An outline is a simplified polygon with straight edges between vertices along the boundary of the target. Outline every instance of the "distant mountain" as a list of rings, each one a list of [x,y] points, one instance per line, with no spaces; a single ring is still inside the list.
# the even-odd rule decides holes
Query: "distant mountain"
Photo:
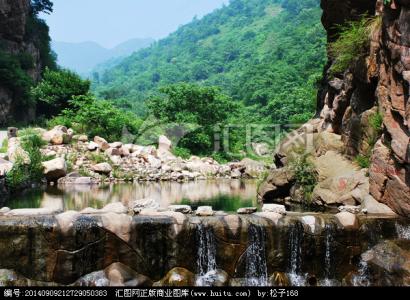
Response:
[[[119,106],[132,107],[138,112],[143,111],[145,100],[158,93],[158,88],[174,83],[187,82],[218,87],[226,94],[250,107],[257,106],[256,110],[276,124],[305,121],[311,117],[315,109],[316,95],[315,81],[322,76],[323,67],[326,62],[326,35],[320,20],[322,13],[319,0],[231,0],[229,4],[200,19],[196,18],[165,38],[123,59],[112,67],[105,65],[105,69],[93,78],[93,90],[99,97],[115,101]]]
[[[119,62],[121,58],[129,56],[134,52],[151,45],[155,41],[150,38],[141,39],[137,38],[135,39],[129,40],[111,49],[105,48],[95,42],[70,43],[54,41],[52,45],[53,50],[57,53],[59,65],[72,70],[84,76],[88,75],[98,66],[108,61]],[[107,65],[113,67],[114,66],[112,62]]]

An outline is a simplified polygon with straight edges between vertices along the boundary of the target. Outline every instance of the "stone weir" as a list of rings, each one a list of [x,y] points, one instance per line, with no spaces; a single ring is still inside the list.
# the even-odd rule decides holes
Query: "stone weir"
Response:
[[[231,215],[225,214],[203,217],[175,212],[158,212],[132,216],[122,212],[101,212],[88,214],[70,211],[60,214],[41,215],[9,214],[0,216],[0,285],[33,285],[130,286],[259,285],[318,285],[330,283],[348,285],[410,285],[410,275],[409,229],[404,220],[390,217],[358,215],[349,220],[334,215],[289,213],[285,216],[274,213],[259,213],[248,215]]]

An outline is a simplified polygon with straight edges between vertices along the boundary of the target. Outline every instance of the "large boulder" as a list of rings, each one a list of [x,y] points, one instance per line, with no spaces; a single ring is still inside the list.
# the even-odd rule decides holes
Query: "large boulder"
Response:
[[[73,135],[73,134],[72,130],[68,130],[65,126],[55,126],[52,130],[44,132],[42,135],[43,140],[54,145],[58,145],[67,144],[71,142]]]
[[[258,191],[258,196],[259,200],[264,201],[275,201],[282,200],[290,195],[290,191],[295,182],[294,173],[290,169],[286,168],[276,169],[272,170],[266,180],[259,186]]]
[[[359,172],[351,171],[352,172],[329,178],[319,183],[314,189],[312,196],[313,203],[317,205],[335,206],[344,205],[355,205],[361,202],[365,195],[369,194],[369,183],[364,170]]]
[[[219,169],[219,165],[207,162],[195,157],[193,157],[186,163],[186,167],[188,171],[192,172],[196,172],[200,173],[205,176],[212,176],[216,175]]]
[[[103,174],[107,175],[111,173],[112,169],[111,165],[107,163],[100,163],[93,166],[92,165],[92,170],[97,173],[102,174]]]
[[[342,226],[346,229],[356,229],[359,227],[359,223],[358,219],[356,215],[349,212],[341,212],[335,215],[336,218]]]
[[[368,196],[365,196],[363,201],[361,204],[361,209],[366,211],[367,213],[372,214],[397,215],[388,207],[388,206],[375,200],[371,195],[366,195]]]
[[[266,167],[264,163],[253,160],[249,158],[244,158],[240,163],[240,164],[243,168],[243,173],[246,177],[253,178],[258,178],[266,169]]]
[[[13,168],[13,163],[10,163],[12,162],[0,158],[0,177],[3,176]]]
[[[98,136],[95,136],[94,139],[94,143],[96,143],[101,150],[104,151],[110,148],[110,146],[108,142],[103,138]]]
[[[67,172],[67,166],[66,161],[62,158],[57,158],[52,160],[41,163],[44,169],[43,172],[48,182],[49,181],[54,182],[63,177],[66,176]]]
[[[323,131],[315,136],[314,140],[315,150],[317,156],[321,156],[329,151],[334,151],[340,153],[342,153],[344,149],[344,145],[341,138],[341,135],[336,134],[325,131]]]
[[[25,164],[29,164],[30,163],[30,159],[29,155],[21,146],[19,138],[13,137],[15,138],[10,138],[8,141],[8,148],[7,155],[10,162],[14,163],[17,161],[21,162]]]

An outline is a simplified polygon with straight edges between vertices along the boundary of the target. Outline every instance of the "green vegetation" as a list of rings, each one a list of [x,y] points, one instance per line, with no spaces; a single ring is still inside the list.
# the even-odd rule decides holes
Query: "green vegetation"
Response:
[[[303,122],[314,115],[316,94],[315,84],[320,77],[326,60],[326,36],[320,21],[321,11],[318,0],[233,0],[230,4],[199,20],[195,19],[188,25],[183,26],[174,33],[150,47],[137,52],[115,67],[99,74],[99,82],[94,82],[94,89],[98,95],[108,100],[115,99],[115,105],[129,109],[135,109],[140,115],[146,113],[145,100],[158,93],[159,88],[172,84],[183,82],[195,83],[205,86],[217,86],[225,94],[236,102],[244,104],[242,118],[237,120],[239,124],[243,124],[244,116],[248,123],[283,124],[290,122]]]
[[[51,70],[47,68],[44,72],[42,81],[30,91],[33,98],[38,104],[38,111],[42,113],[45,117],[55,116],[63,110],[69,107],[69,101],[78,96],[87,95],[90,88],[90,82],[86,80],[82,80],[77,74],[67,70]]]
[[[318,182],[318,176],[314,165],[310,159],[310,154],[303,153],[305,149],[296,149],[295,151],[296,155],[291,158],[289,163],[290,169],[294,172],[295,176],[296,182],[299,186],[303,187],[305,198],[306,204],[309,204],[311,200],[313,191]]]
[[[90,136],[101,136],[111,141],[117,140],[121,140],[125,131],[132,135],[137,134],[142,121],[132,113],[123,111],[113,106],[110,102],[97,100],[91,95],[85,96],[74,96],[72,100],[69,101],[69,108],[63,110],[61,114],[48,122],[48,126],[63,125],[72,128],[78,133],[84,133]]]
[[[370,166],[370,155],[359,155],[355,157],[355,161],[360,167],[361,168],[369,168]],[[371,151],[372,150],[368,151],[371,152]]]
[[[177,124],[182,127],[186,133],[179,142],[179,148],[189,150],[190,153],[198,155],[212,153],[214,149],[213,139],[215,130],[215,126],[220,126],[227,122],[231,116],[237,112],[238,108],[230,97],[223,95],[217,88],[211,87],[206,87],[190,84],[178,84],[159,89],[163,95],[151,98],[147,104],[149,113],[162,122],[168,124]]]
[[[21,148],[28,153],[29,162],[25,160],[23,156],[18,156],[15,162],[11,171],[6,174],[6,184],[9,189],[13,191],[23,188],[30,184],[35,183],[39,183],[43,178],[43,168],[41,163],[45,160],[44,159],[40,151],[41,147],[44,146],[44,142],[39,135],[34,133],[30,133],[27,131],[24,135],[20,135],[21,137]]]
[[[6,137],[2,143],[2,144],[0,148],[0,153],[7,153],[8,147],[8,140]]]
[[[377,112],[377,113],[369,117],[369,123],[372,129],[379,135],[381,134],[383,122],[383,115],[379,112]]]
[[[338,39],[330,45],[330,53],[334,60],[334,62],[330,70],[330,72],[334,74],[343,72],[348,69],[351,65],[361,57],[367,54],[369,50],[371,36],[373,35],[375,31],[380,29],[381,23],[381,17],[376,17],[372,18],[364,17],[357,21],[352,21],[339,27],[340,31]]]

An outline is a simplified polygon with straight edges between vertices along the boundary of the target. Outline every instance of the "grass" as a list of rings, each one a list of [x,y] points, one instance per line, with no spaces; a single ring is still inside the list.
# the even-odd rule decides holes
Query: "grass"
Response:
[[[355,161],[362,169],[365,168],[369,168],[370,166],[370,156],[368,155],[359,155],[355,157]]]
[[[101,163],[108,162],[108,160],[106,156],[104,154],[100,153],[91,153],[88,155],[88,159],[92,161],[92,162],[97,164]]]
[[[329,49],[331,57],[335,60],[330,70],[331,74],[343,73],[346,70],[359,58],[368,53],[371,37],[381,28],[381,17],[379,16],[372,18],[364,16],[363,18],[357,21],[348,22],[346,25],[339,26],[340,32],[339,38],[331,44]]]
[[[383,115],[379,112],[377,112],[377,113],[369,117],[369,123],[372,129],[374,129],[378,135],[380,134],[382,130],[383,120]]]

